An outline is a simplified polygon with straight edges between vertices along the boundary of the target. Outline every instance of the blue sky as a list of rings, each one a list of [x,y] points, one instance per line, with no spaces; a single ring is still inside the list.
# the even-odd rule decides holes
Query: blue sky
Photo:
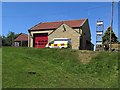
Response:
[[[3,35],[7,35],[8,33],[8,31],[12,31],[16,33],[28,33],[28,29],[41,22],[53,21],[66,20],[72,20],[77,19],[88,18],[91,32],[92,37],[92,41],[95,45],[96,38],[96,34],[95,36],[96,30],[96,22],[100,17],[100,20],[104,20],[104,29],[105,31],[110,24],[111,12],[111,3],[109,2],[15,2],[3,2],[2,5],[2,33]],[[115,2],[114,7],[114,19],[113,26],[115,34],[118,36],[118,4],[119,3]]]

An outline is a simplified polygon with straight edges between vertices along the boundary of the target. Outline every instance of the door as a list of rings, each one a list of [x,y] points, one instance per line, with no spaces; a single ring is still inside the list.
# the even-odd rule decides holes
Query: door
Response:
[[[19,47],[19,43],[21,42],[15,42],[15,46],[18,47]]]
[[[45,48],[45,47],[48,42],[48,33],[42,33],[38,34],[34,34],[34,47],[37,48]]]

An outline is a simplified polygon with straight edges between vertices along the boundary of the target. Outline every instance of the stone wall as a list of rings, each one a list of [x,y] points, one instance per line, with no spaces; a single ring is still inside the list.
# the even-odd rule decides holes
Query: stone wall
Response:
[[[50,35],[48,36],[49,40],[48,39],[49,42],[53,40],[55,38],[70,38],[72,43],[71,42],[72,46],[72,49],[79,49],[80,41],[79,43],[80,39],[79,41],[80,38],[80,35],[78,31],[78,33],[73,29],[67,25],[65,24],[62,25],[57,29]],[[79,29],[78,30],[79,32]]]

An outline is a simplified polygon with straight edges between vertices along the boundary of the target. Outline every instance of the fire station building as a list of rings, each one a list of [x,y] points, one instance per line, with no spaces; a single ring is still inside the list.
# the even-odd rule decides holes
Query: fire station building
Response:
[[[34,26],[28,30],[29,34],[28,35],[28,47],[43,48],[45,48],[46,44],[50,42],[55,38],[69,38],[71,39],[71,43],[72,49],[89,50],[93,50],[94,46],[91,42],[91,34],[90,30],[89,23],[88,19],[82,19],[78,20],[72,20],[62,21],[50,22],[46,22],[40,23]]]

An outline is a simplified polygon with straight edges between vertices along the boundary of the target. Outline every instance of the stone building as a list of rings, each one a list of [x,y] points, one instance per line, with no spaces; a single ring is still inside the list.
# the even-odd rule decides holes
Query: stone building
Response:
[[[29,32],[28,39],[28,47],[44,48],[46,45],[48,43],[54,39],[55,38],[70,38],[72,43],[71,42],[72,46],[72,49],[89,50],[93,50],[94,46],[91,42],[91,35],[88,19],[81,19],[79,20],[72,20],[62,21],[50,22],[46,22],[40,23],[34,26],[27,31]]]

